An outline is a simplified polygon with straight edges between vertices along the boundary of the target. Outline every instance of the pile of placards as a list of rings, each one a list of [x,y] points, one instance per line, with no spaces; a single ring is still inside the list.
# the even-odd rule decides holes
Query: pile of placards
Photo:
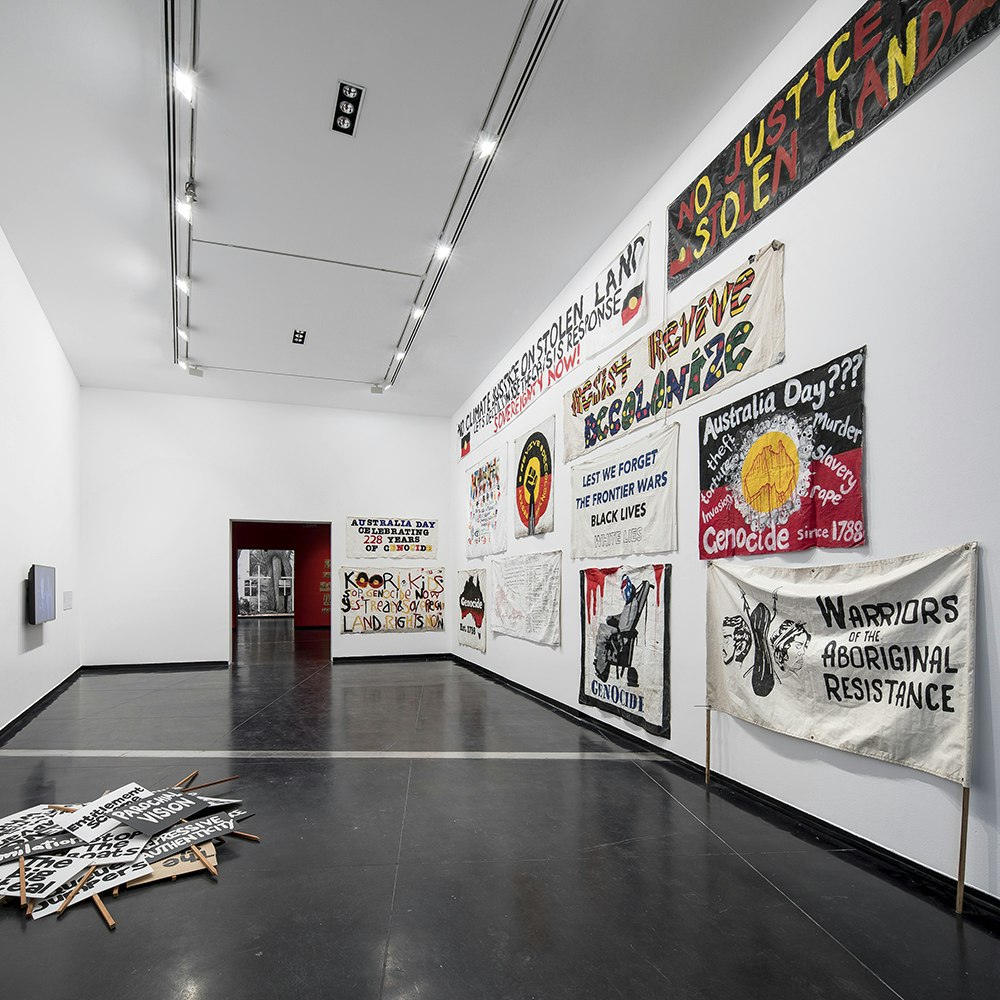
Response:
[[[222,799],[201,795],[196,791],[234,778],[192,786],[196,771],[169,788],[150,790],[134,782],[106,792],[93,801],[72,805],[43,804],[0,818],[0,898],[14,898],[32,920],[53,914],[61,916],[68,907],[90,898],[112,930],[116,924],[100,895],[107,891],[155,882],[200,869],[218,878],[217,859],[213,841],[227,835],[259,840],[256,836],[236,829],[236,824],[249,815],[239,799]]]

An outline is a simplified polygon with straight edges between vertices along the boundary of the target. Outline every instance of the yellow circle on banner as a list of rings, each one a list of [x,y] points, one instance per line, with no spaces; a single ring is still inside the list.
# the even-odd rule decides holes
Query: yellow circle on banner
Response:
[[[742,465],[741,476],[742,491],[747,504],[760,513],[769,513],[782,507],[794,494],[799,475],[799,458],[796,443],[787,435],[778,431],[769,431],[758,438],[750,447]]]

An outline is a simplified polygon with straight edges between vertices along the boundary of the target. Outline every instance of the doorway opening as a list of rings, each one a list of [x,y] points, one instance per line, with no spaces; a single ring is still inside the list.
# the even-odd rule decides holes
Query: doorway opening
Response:
[[[330,658],[332,608],[331,585],[331,524],[327,522],[264,521],[231,520],[230,527],[231,605],[231,664],[277,662],[292,654],[308,653],[307,659],[313,663]]]

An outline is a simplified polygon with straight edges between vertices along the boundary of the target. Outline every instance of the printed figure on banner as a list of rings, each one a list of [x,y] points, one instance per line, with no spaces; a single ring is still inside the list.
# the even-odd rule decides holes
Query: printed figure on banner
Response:
[[[580,570],[582,631],[580,703],[591,705],[636,723],[654,735],[669,736],[669,632],[670,566],[658,564],[640,567],[605,567]]]
[[[518,456],[515,475],[514,490],[515,504],[517,517],[514,524],[516,538],[551,532],[554,526],[553,479],[553,453],[552,444],[555,432],[555,420],[554,415],[527,434],[515,440],[514,454]]]
[[[865,543],[862,473],[864,422],[865,347],[824,364],[700,418],[700,499],[699,544],[701,559],[799,550],[814,547],[840,548],[857,546]]]

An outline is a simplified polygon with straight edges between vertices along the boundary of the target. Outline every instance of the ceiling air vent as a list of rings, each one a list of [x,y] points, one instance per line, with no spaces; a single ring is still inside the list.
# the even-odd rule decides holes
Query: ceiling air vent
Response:
[[[292,344],[303,345],[305,342],[307,330],[293,330],[292,340]]]
[[[365,87],[340,80],[336,108],[335,106],[332,130],[350,136],[354,135],[362,101],[365,93]]]

